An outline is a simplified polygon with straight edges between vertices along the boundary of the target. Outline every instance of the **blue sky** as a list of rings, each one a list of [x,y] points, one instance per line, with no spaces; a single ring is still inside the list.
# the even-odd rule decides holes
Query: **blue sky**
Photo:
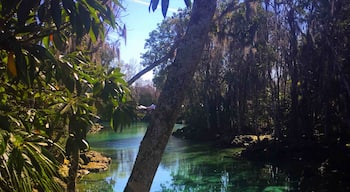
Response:
[[[150,0],[124,0],[122,4],[126,9],[122,14],[121,20],[125,23],[127,30],[127,44],[121,43],[120,52],[121,60],[127,63],[129,63],[131,59],[135,59],[139,64],[140,60],[140,55],[145,52],[144,48],[145,40],[149,37],[149,33],[157,28],[157,24],[161,22],[163,18],[160,5],[158,7],[155,12],[149,12],[148,8]],[[170,0],[169,7],[167,15],[170,16],[180,8],[186,8],[184,0]],[[161,4],[161,0],[160,0],[159,4]]]

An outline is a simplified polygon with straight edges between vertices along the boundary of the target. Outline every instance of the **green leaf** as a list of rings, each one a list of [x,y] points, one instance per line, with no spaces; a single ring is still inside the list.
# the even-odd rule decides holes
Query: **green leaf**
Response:
[[[16,62],[16,66],[18,73],[19,78],[23,80],[25,82],[27,82],[27,62],[25,57],[23,53],[22,52],[20,45],[16,46],[15,44],[16,48],[15,49]]]
[[[10,129],[10,124],[8,118],[6,116],[0,115],[0,129],[7,130],[9,131]]]
[[[69,19],[70,17],[70,22],[72,26],[72,32],[75,32],[76,33],[78,29],[76,28],[78,28],[77,25],[77,17],[76,13],[70,14],[70,15]]]
[[[47,37],[43,37],[42,41],[43,45],[47,48],[49,48],[50,43],[49,36],[45,36]]]
[[[24,47],[27,50],[38,59],[42,61],[46,60],[47,59],[51,61],[52,63],[56,63],[56,60],[54,56],[45,48],[40,45],[28,45]],[[17,55],[16,56],[17,58]]]
[[[5,0],[1,1],[2,6],[1,13],[3,16],[8,14],[12,12],[15,7],[17,7],[17,6],[20,1],[20,0]]]
[[[95,20],[95,22],[99,23],[100,19],[99,21],[98,11],[92,6],[88,3],[87,2],[86,0],[83,0],[81,3],[85,4],[83,5],[86,6],[89,11],[90,17],[94,19],[92,20]]]
[[[77,32],[77,15],[76,6],[73,0],[62,0],[62,2],[63,6],[67,13],[68,13],[70,22],[72,26],[72,30],[73,32]]]
[[[76,27],[75,25],[76,29],[75,31],[76,35],[76,38],[78,42],[77,41],[78,45],[83,36],[86,32],[85,30],[84,32],[84,26],[82,22],[76,22]],[[80,17],[80,19],[77,19],[80,21],[84,19],[82,18]],[[83,18],[85,19],[87,18]]]
[[[121,3],[117,0],[112,0],[116,5],[124,10],[125,9]]]
[[[10,154],[8,162],[9,162],[10,167],[14,168],[19,175],[22,171],[24,163],[24,161],[20,151],[18,148],[14,148]]]
[[[97,38],[96,37],[92,27],[90,27],[89,34],[90,37],[93,43],[96,43]]]
[[[62,18],[61,15],[61,10],[60,1],[58,0],[51,0],[51,11],[53,20],[56,26],[57,30],[59,30],[61,23]]]
[[[17,148],[22,148],[22,146],[24,141],[22,137],[18,135],[15,135],[11,134],[10,138],[10,142]]]
[[[75,4],[73,0],[62,0],[62,3],[64,8],[68,14],[69,15],[73,15],[71,14],[75,13]]]
[[[24,25],[27,19],[30,12],[30,10],[32,7],[30,5],[30,1],[21,1],[21,3],[19,5],[17,14],[18,18],[18,22],[20,25]]]
[[[78,2],[78,7],[80,20],[81,20],[86,32],[89,31],[90,31],[91,21],[90,17],[90,13],[89,11],[83,4],[79,3]]]
[[[40,174],[42,174],[43,168],[42,170],[42,166],[38,163],[37,159],[40,159],[40,156],[37,150],[34,149],[36,148],[32,148],[31,145],[28,145],[28,155],[30,159],[34,169]]]
[[[104,80],[102,83],[100,82],[95,83],[93,87],[93,93],[94,95],[98,95],[104,88],[105,82],[104,84]]]
[[[54,35],[53,33],[53,42],[55,46],[58,50],[61,50],[65,48],[64,45],[65,41],[65,37],[59,33],[55,33]]]
[[[41,0],[22,0],[18,7],[17,17],[18,15],[18,21],[20,25],[24,25],[29,17],[30,11],[35,7],[39,5],[40,1]]]
[[[69,103],[66,105],[65,106],[60,112],[61,115],[67,113],[71,108],[71,103]]]
[[[156,10],[159,3],[159,0],[151,0],[149,8],[149,11],[151,7],[153,12]]]
[[[115,19],[115,17],[109,6],[107,6],[107,8],[106,15],[110,22],[110,25],[114,28],[116,28],[115,22],[116,24]]]
[[[91,6],[97,11],[101,13],[105,13],[106,11],[105,6],[104,6],[99,2],[95,0],[86,0],[87,3]]]
[[[48,10],[47,3],[45,2],[42,4],[41,4],[38,10],[37,16],[38,16],[39,21],[44,22],[48,20],[47,13],[47,8]]]
[[[122,34],[121,37],[124,38],[124,42],[126,46],[127,38],[127,33],[126,26],[125,23],[122,30]],[[118,53],[118,58],[120,58],[119,54]]]
[[[94,22],[96,21],[93,21],[91,28],[95,36],[95,38],[98,38],[100,30],[99,29],[99,25]]]
[[[28,57],[28,78],[30,87],[31,87],[35,77],[36,67],[36,63],[37,63],[34,58],[35,57],[29,56]]]
[[[169,5],[169,0],[162,0],[162,8],[161,6],[162,10],[163,17],[166,17],[167,12]]]
[[[8,133],[4,130],[0,130],[0,155],[3,155],[6,150],[7,142],[5,138],[5,135]]]

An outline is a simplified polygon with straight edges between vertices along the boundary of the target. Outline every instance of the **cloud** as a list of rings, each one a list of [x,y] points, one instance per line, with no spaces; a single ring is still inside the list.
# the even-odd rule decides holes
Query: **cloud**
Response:
[[[148,7],[150,4],[147,0],[147,2],[142,0],[132,0],[132,2],[139,4],[144,5]],[[178,10],[175,8],[173,8],[169,7],[168,10],[168,12],[176,13]],[[160,9],[160,3],[157,8],[158,9]]]
[[[133,2],[144,5],[149,6],[149,3],[141,0],[132,0]]]

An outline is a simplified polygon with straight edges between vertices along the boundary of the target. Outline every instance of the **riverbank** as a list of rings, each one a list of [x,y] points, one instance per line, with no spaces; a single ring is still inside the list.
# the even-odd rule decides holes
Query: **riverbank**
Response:
[[[287,174],[289,183],[295,187],[290,191],[319,191],[323,192],[334,191],[350,191],[350,183],[347,182],[350,180],[350,144],[339,139],[332,142],[326,139],[319,138],[301,138],[297,141],[279,140],[274,139],[271,135],[260,135],[259,140],[256,135],[241,135],[233,136],[216,134],[211,141],[218,149],[223,149],[242,148],[239,152],[225,156],[234,160],[238,160],[250,162],[254,164],[260,164],[272,166],[270,170],[273,174],[281,171]],[[189,137],[192,130],[184,128],[179,130],[173,134],[176,137],[187,140],[193,140]]]

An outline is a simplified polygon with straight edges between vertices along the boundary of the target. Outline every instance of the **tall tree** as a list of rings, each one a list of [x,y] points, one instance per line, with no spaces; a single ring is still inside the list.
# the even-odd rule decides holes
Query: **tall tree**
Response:
[[[216,1],[212,0],[195,0],[193,6],[190,21],[185,36],[179,46],[174,62],[169,66],[167,79],[163,90],[160,95],[157,108],[153,114],[151,122],[141,143],[134,167],[125,189],[126,192],[149,191],[155,174],[161,160],[165,148],[173,129],[174,125],[187,91],[191,88],[191,84],[194,73],[201,58],[204,46],[208,39],[208,34],[212,22],[212,18],[216,9]]]

